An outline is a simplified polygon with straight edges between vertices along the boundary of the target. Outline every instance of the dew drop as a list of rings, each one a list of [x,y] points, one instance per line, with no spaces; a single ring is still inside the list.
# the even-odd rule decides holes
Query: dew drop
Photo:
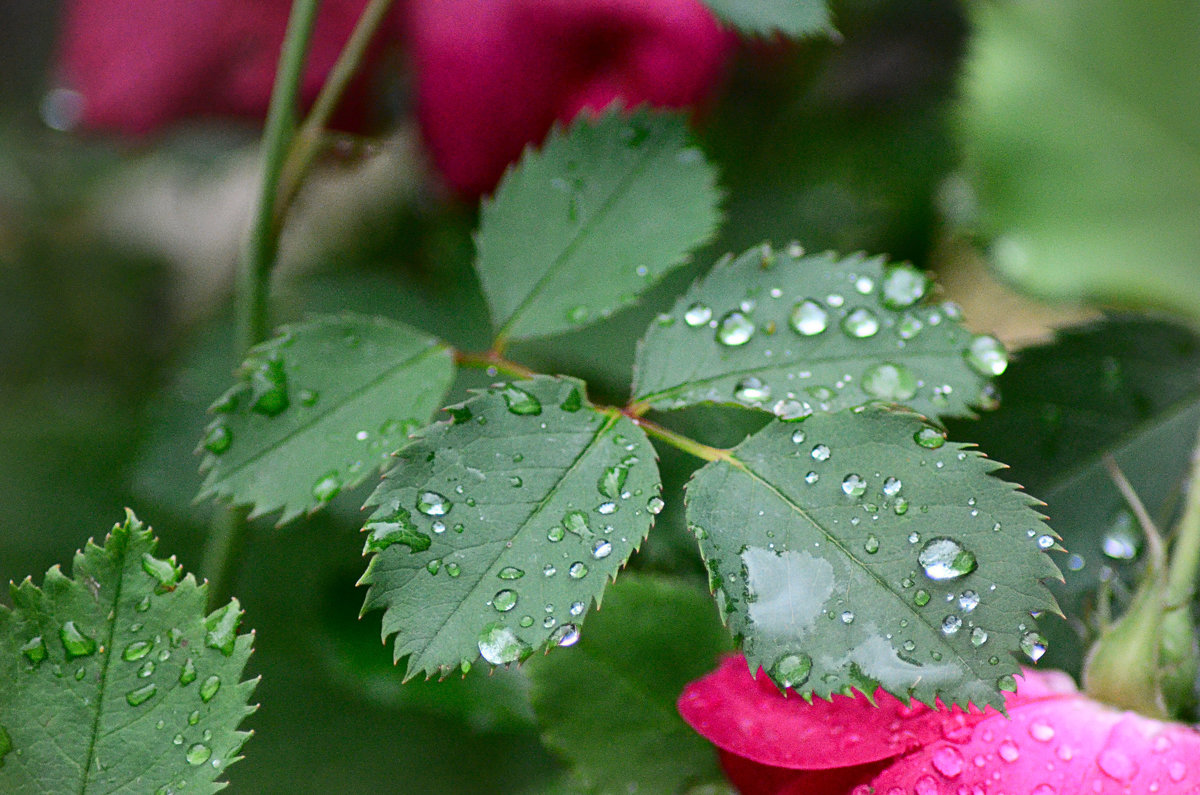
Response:
[[[694,328],[707,324],[712,317],[712,310],[706,305],[699,303],[694,303],[684,312],[684,320],[687,325]]]
[[[951,614],[944,617],[941,626],[941,630],[946,636],[956,634],[962,625],[962,619],[956,615]]]
[[[568,569],[569,576],[573,579],[581,579],[587,575],[588,569],[586,565],[581,562],[577,561],[572,563]]]
[[[792,442],[796,444],[802,444],[806,439],[806,435],[803,429],[797,429],[792,433],[791,438]]]
[[[652,515],[656,515],[660,514],[665,506],[664,502],[658,495],[650,498],[647,504],[647,511]]]
[[[452,578],[457,578],[461,572],[460,566],[457,563],[452,562],[445,564],[445,569],[448,575]]]
[[[799,687],[807,681],[813,665],[811,657],[803,653],[788,654],[780,658],[772,668],[772,678],[784,687]]]
[[[500,623],[493,623],[485,627],[478,639],[478,648],[482,657],[488,662],[494,665],[506,664],[518,661],[530,649],[529,645],[516,636],[512,630]]]
[[[917,431],[914,435],[914,439],[919,446],[928,449],[937,449],[943,446],[946,440],[945,434],[938,429],[926,426]]]
[[[498,574],[498,578],[506,580],[514,580],[522,578],[526,572],[518,568],[510,566],[508,566],[501,569]]]
[[[976,556],[955,540],[945,537],[940,537],[929,540],[918,555],[918,562],[929,579],[937,581],[954,580],[970,574],[977,566]]]
[[[862,339],[871,337],[877,333],[880,327],[879,319],[873,312],[868,309],[860,307],[852,311],[843,318],[840,325],[844,333],[853,338]]]
[[[959,751],[952,746],[944,745],[934,749],[931,756],[932,765],[939,773],[948,778],[954,778],[960,775],[964,767],[964,760]]]
[[[218,422],[208,427],[202,442],[204,448],[215,455],[219,455],[227,451],[232,443],[233,435],[227,426],[223,422]]]
[[[237,632],[241,619],[241,612],[239,604],[234,600],[218,611],[212,614],[203,621],[206,629],[205,645],[219,651],[226,657],[231,656],[235,648],[237,637]]]
[[[195,681],[197,677],[196,667],[193,661],[190,657],[186,659],[179,676],[179,683],[185,687]]]
[[[416,506],[419,511],[424,514],[430,516],[444,516],[451,510],[452,504],[447,498],[437,492],[431,491],[425,491],[419,497]]]
[[[157,690],[157,686],[152,682],[141,687],[131,690],[126,693],[126,701],[131,706],[138,706],[146,702],[156,694]]]
[[[541,415],[542,406],[539,400],[529,392],[511,385],[504,387],[501,393],[506,403],[509,412],[516,415],[523,416]]]
[[[811,415],[813,412],[812,407],[807,403],[794,399],[788,398],[777,401],[772,408],[772,413],[781,420],[787,422],[791,422],[799,420]]]
[[[215,675],[211,675],[200,684],[199,695],[203,703],[208,703],[213,699],[221,687],[221,680],[219,676]]]
[[[608,557],[612,551],[612,544],[608,541],[603,539],[596,542],[592,548],[592,554],[593,558],[599,560]]]
[[[877,399],[896,402],[908,400],[916,394],[918,387],[918,380],[908,368],[902,365],[884,362],[873,365],[865,371],[862,378],[862,388],[868,394]]]
[[[864,544],[865,551],[869,554],[875,554],[878,550],[880,545],[878,539],[875,535],[869,535]]]
[[[122,658],[127,661],[132,661],[140,659],[144,657],[152,650],[153,644],[149,641],[137,641],[128,645],[122,652]]]
[[[929,285],[929,279],[924,273],[910,265],[904,264],[891,267],[884,274],[882,285],[882,302],[887,309],[897,310],[910,307],[926,295]]]
[[[1039,719],[1034,721],[1029,725],[1028,732],[1033,739],[1039,742],[1048,742],[1054,738],[1056,733],[1053,727],[1044,721]]]
[[[1010,739],[1004,739],[997,748],[998,754],[1005,762],[1011,763],[1016,761],[1020,755],[1019,750],[1015,743]]]
[[[857,498],[861,496],[865,493],[867,482],[861,476],[855,473],[850,473],[842,480],[842,490],[848,496]]]
[[[828,460],[831,456],[831,450],[827,445],[819,444],[813,447],[811,451],[811,457],[815,460],[823,462]]]
[[[754,325],[741,311],[735,310],[724,315],[719,322],[716,333],[716,340],[722,345],[734,347],[746,344],[751,338],[756,330]]]
[[[1121,510],[1117,514],[1102,538],[1101,547],[1105,556],[1118,561],[1130,561],[1136,559],[1141,551],[1141,536],[1137,530],[1134,517],[1128,510]]]
[[[569,606],[568,610],[571,615],[576,617],[582,614],[586,610],[586,605],[580,601],[576,601]]]
[[[554,645],[561,647],[569,647],[575,644],[580,639],[580,633],[576,625],[568,623],[560,626],[552,632],[549,638],[549,642]]]
[[[1008,364],[1008,355],[1003,345],[996,338],[986,335],[979,335],[974,338],[964,352],[964,356],[970,367],[980,374],[986,376],[998,376],[1004,373]]]
[[[914,602],[917,606],[922,607],[928,604],[930,600],[930,594],[921,588],[914,593]]]
[[[840,618],[843,624],[850,624],[854,622],[855,614],[851,611],[845,611],[841,614]]]
[[[182,569],[173,564],[173,560],[164,560],[156,558],[148,553],[142,553],[141,566],[144,572],[153,578],[156,582],[155,592],[160,594],[173,591],[182,575]]]
[[[290,404],[287,392],[287,381],[283,361],[278,352],[271,352],[267,357],[253,364],[249,374],[249,384],[251,388],[252,411],[270,417],[277,416],[286,410]]]
[[[60,637],[67,655],[67,659],[89,656],[96,652],[97,645],[93,638],[80,630],[74,621],[70,620],[64,623],[60,630]]]
[[[958,603],[961,610],[968,613],[974,610],[980,604],[980,598],[977,592],[970,590],[966,590],[959,596]]]
[[[883,493],[889,497],[894,497],[901,491],[903,483],[900,479],[893,477],[888,477],[884,482],[882,488]]]
[[[748,404],[759,404],[769,399],[771,394],[770,386],[755,376],[747,376],[738,382],[734,391],[734,398],[740,402]]]
[[[492,600],[493,606],[498,612],[506,612],[514,608],[518,601],[518,595],[512,590],[505,589],[496,593]]]
[[[896,515],[901,516],[905,515],[907,513],[909,506],[909,501],[903,497],[898,497],[894,504],[894,511]]]
[[[311,492],[312,497],[320,503],[326,503],[333,499],[341,491],[342,483],[338,470],[331,470],[316,480],[312,487]]]
[[[796,304],[789,317],[789,324],[795,333],[805,336],[815,336],[825,331],[828,325],[828,313],[820,303],[812,299],[807,299]]]
[[[1107,748],[1102,751],[1097,759],[1097,764],[1105,775],[1121,783],[1128,783],[1137,772],[1137,766],[1122,750]]]
[[[977,648],[985,644],[989,638],[989,634],[982,627],[978,627],[973,628],[970,637],[970,641],[973,647]]]
[[[211,749],[207,746],[201,743],[196,743],[189,747],[185,754],[187,762],[193,766],[197,766],[206,762],[211,756]]]
[[[1055,545],[1055,540],[1052,536],[1045,534],[1038,537],[1037,542],[1037,546],[1041,549],[1045,550],[1049,549]]]
[[[1033,662],[1037,663],[1045,653],[1046,649],[1046,639],[1039,634],[1034,632],[1030,632],[1023,635],[1020,641],[1020,648]]]
[[[628,474],[628,468],[619,464],[605,470],[597,482],[597,488],[602,495],[612,499],[617,499],[624,489],[624,485]]]
[[[28,660],[35,666],[39,665],[46,657],[48,652],[45,642],[41,636],[35,636],[20,647],[21,651]]]
[[[1017,683],[1015,677],[1011,675],[1001,676],[997,681],[997,688],[1006,692],[1016,692],[1017,688]],[[992,662],[993,659],[998,660],[997,658],[992,658],[988,660],[990,664],[997,664]]]
[[[812,485],[819,481],[819,474],[814,471],[810,471],[805,475],[804,479],[807,484]]]
[[[917,336],[923,328],[923,323],[919,318],[910,313],[905,313],[897,322],[896,327],[897,335],[903,340],[908,340]]]

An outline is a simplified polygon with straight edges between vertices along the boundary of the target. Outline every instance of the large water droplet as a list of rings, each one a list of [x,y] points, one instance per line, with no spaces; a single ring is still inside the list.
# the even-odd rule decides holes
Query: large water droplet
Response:
[[[880,327],[879,319],[871,310],[861,307],[852,311],[841,320],[841,328],[848,336],[859,339],[868,338],[876,334]]]
[[[607,540],[601,539],[594,543],[592,550],[592,554],[593,558],[598,560],[608,557],[611,553],[613,548],[611,543]]]
[[[801,653],[783,655],[775,664],[772,669],[772,678],[784,687],[799,687],[807,681],[812,668],[812,660],[809,655]]]
[[[586,515],[581,511],[571,511],[563,515],[562,525],[565,530],[582,538],[587,538],[595,536],[588,524]]]
[[[1020,641],[1020,648],[1033,662],[1037,663],[1045,653],[1046,649],[1046,639],[1036,632],[1030,632],[1023,635]]]
[[[247,363],[249,368],[248,381],[251,388],[252,411],[271,417],[279,415],[288,408],[290,403],[287,391],[287,380],[283,361],[278,352],[272,351],[264,357]]]
[[[953,580],[965,576],[975,570],[977,563],[975,555],[952,538],[939,537],[928,541],[918,555],[918,562],[928,578],[937,581]]]
[[[409,547],[412,553],[428,550],[433,541],[427,534],[419,532],[411,521],[409,511],[399,507],[395,513],[385,519],[373,520],[364,526],[364,530],[368,531],[369,535],[364,547],[364,554],[371,552],[380,552],[394,544],[401,544]]]
[[[869,535],[864,543],[864,549],[869,554],[875,554],[878,550],[880,545],[878,538],[874,535]]]
[[[973,611],[980,603],[980,598],[977,592],[970,590],[966,590],[959,596],[958,603],[961,610],[968,613]]]
[[[889,497],[895,497],[901,490],[903,485],[901,480],[895,477],[887,477],[883,483],[882,490],[885,495]]]
[[[517,415],[526,416],[539,415],[542,411],[542,405],[536,397],[522,389],[511,385],[502,388],[502,395],[510,412]]]
[[[945,434],[941,431],[932,427],[926,426],[917,431],[914,435],[914,439],[919,446],[928,449],[938,449],[944,445],[946,440]]]
[[[136,641],[126,646],[122,653],[122,658],[126,661],[134,661],[144,657],[153,649],[153,643],[149,641]]]
[[[211,756],[211,749],[207,746],[201,743],[196,743],[189,747],[185,755],[187,762],[194,766],[198,766],[208,761]]]
[[[989,635],[983,628],[976,626],[978,627],[973,628],[970,637],[971,645],[977,648],[981,646],[987,642]]]
[[[1103,553],[1109,558],[1120,561],[1129,561],[1137,558],[1141,550],[1141,535],[1137,528],[1135,519],[1130,511],[1124,509],[1118,512],[1102,539],[1101,546]]]
[[[40,664],[46,657],[48,652],[47,648],[42,636],[35,636],[20,647],[20,650],[29,661],[36,666]]]
[[[955,778],[960,775],[964,767],[964,761],[960,752],[952,746],[946,745],[938,745],[931,754],[931,761],[934,768],[946,778]],[[939,791],[936,787],[934,793]]]
[[[979,374],[987,376],[998,376],[1004,373],[1008,364],[1008,355],[1003,345],[996,338],[986,335],[980,335],[975,337],[964,351],[964,356],[968,364]]]
[[[505,589],[496,593],[492,600],[493,606],[498,612],[506,612],[514,608],[518,601],[518,597],[517,593],[511,590]]]
[[[618,499],[623,491],[628,473],[628,468],[619,464],[607,469],[598,480],[597,487],[601,494],[611,499]]]
[[[652,515],[659,515],[665,506],[664,502],[659,496],[654,496],[649,499],[647,503],[647,511]]]
[[[445,497],[438,492],[430,491],[425,491],[419,497],[416,506],[419,511],[424,514],[430,516],[443,516],[449,513],[453,504]]]
[[[581,579],[587,575],[588,569],[586,565],[581,562],[577,561],[572,563],[568,570],[569,576],[573,579]]]
[[[219,690],[221,686],[221,680],[219,676],[215,675],[211,675],[204,680],[200,685],[199,694],[202,702],[207,703],[211,701]]]
[[[962,626],[962,619],[956,615],[951,614],[944,617],[940,627],[944,635],[955,635]]]
[[[922,589],[918,589],[914,595],[914,602],[917,606],[922,607],[928,604],[931,598],[929,593]]]
[[[884,362],[872,366],[865,371],[861,382],[863,390],[873,397],[882,400],[898,402],[908,400],[916,394],[918,387],[918,380],[906,366]]]
[[[740,402],[748,404],[759,404],[770,399],[771,387],[755,376],[746,376],[735,385],[734,398]]]
[[[549,638],[550,644],[562,647],[568,647],[573,645],[580,639],[580,633],[576,625],[568,623],[560,626],[552,632]]]
[[[861,476],[855,473],[850,473],[842,480],[842,490],[847,496],[854,497],[862,496],[865,492],[867,483]]]
[[[314,483],[311,490],[312,497],[319,503],[324,503],[328,502],[338,495],[342,486],[342,482],[340,474],[337,470],[330,470],[318,478]]]
[[[126,693],[126,701],[131,706],[138,706],[146,702],[156,694],[157,690],[157,686],[152,682],[141,687],[131,690]]]
[[[186,659],[179,676],[179,683],[185,687],[195,681],[197,677],[196,667],[193,661],[190,657]]]
[[[684,321],[690,327],[698,327],[707,324],[712,317],[712,309],[705,305],[700,303],[694,303],[684,312]]]
[[[529,645],[522,640],[509,628],[500,623],[492,623],[485,627],[478,638],[478,648],[482,657],[488,662],[494,665],[508,664],[520,660],[530,649]]]
[[[60,637],[67,655],[68,659],[92,655],[96,651],[97,645],[95,639],[81,631],[72,619],[63,624],[60,630]]]
[[[910,265],[902,264],[890,268],[885,272],[882,285],[882,303],[889,309],[895,310],[907,308],[923,298],[929,287],[929,279],[924,273]]]
[[[756,329],[754,324],[740,311],[735,310],[725,314],[719,322],[716,333],[716,340],[724,346],[734,347],[746,344],[754,334]]]
[[[831,457],[831,450],[827,445],[821,444],[816,444],[811,451],[811,457],[815,460],[825,462]]]
[[[1106,748],[1098,755],[1097,764],[1105,775],[1121,783],[1129,783],[1137,772],[1138,768],[1135,762],[1121,750],[1113,748]]]
[[[796,333],[805,336],[815,336],[825,331],[828,325],[828,313],[820,303],[811,299],[807,299],[794,306],[789,318],[789,324]]]
[[[235,600],[205,619],[205,626],[206,630],[205,643],[208,647],[218,650],[225,656],[229,657],[233,653],[237,638],[237,632],[241,619],[241,613],[239,603]]]

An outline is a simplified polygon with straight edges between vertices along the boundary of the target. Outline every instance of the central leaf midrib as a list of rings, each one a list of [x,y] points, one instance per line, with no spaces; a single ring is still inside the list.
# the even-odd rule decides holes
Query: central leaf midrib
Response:
[[[807,521],[823,535],[828,542],[839,550],[852,561],[887,593],[900,603],[906,612],[914,616],[931,631],[934,637],[938,637],[938,628],[927,619],[922,612],[913,610],[903,595],[893,590],[887,582],[869,568],[834,535],[828,531],[800,505],[769,480],[755,471],[739,458],[731,457],[731,463],[735,463],[744,472],[754,480],[760,483]],[[952,645],[943,642],[939,644],[949,650],[965,669],[974,671],[974,666]]]
[[[521,318],[522,314],[541,291],[558,273],[568,260],[570,256],[606,217],[619,198],[624,194],[629,185],[636,177],[640,177],[649,163],[658,155],[658,150],[648,143],[641,157],[635,161],[628,173],[621,178],[593,215],[579,228],[568,243],[554,259],[550,266],[512,312],[504,325],[497,334],[497,339],[506,339]]]
[[[619,419],[619,415],[608,415],[605,422],[600,426],[564,471],[562,476],[551,487],[543,498],[519,521],[517,529],[513,534],[514,539],[529,526],[534,519],[542,512],[558,492],[560,487],[571,475],[604,435],[615,426]],[[440,623],[435,630],[427,635],[428,640],[420,651],[414,653],[418,661],[422,660],[432,643],[437,640],[449,623],[459,615],[480,590],[483,583],[503,557],[507,548],[501,544],[499,552],[483,570],[479,578]],[[419,667],[424,668],[423,661]],[[595,412],[590,406],[588,410]]]
[[[854,356],[840,355],[833,355],[813,358],[793,359],[770,365],[750,367],[726,371],[719,374],[684,381],[648,394],[635,396],[635,400],[641,402],[660,400],[690,389],[704,386],[728,378],[769,372],[790,370],[795,367],[804,367],[810,364],[815,365],[835,364],[841,361],[854,360]],[[943,351],[920,352],[894,356],[888,358],[909,361],[923,359],[933,359],[938,360],[960,355],[958,347],[950,347]]]
[[[310,412],[311,419],[303,422],[290,432],[243,460],[226,468],[221,476],[216,476],[221,462],[219,457],[214,465],[212,481],[206,488],[212,488],[232,478],[267,455],[275,452],[310,431],[329,417],[356,401],[365,394],[406,368],[420,364],[423,360],[446,350],[445,346],[435,344],[424,349],[412,356],[383,371],[369,381],[345,395],[340,401],[330,401],[330,405],[324,411]]]

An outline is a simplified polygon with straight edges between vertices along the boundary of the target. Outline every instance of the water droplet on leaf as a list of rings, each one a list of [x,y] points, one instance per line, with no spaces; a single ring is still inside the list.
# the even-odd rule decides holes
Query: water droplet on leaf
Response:
[[[977,563],[975,555],[953,539],[941,537],[929,540],[924,546],[918,556],[918,562],[928,578],[937,581],[953,580],[965,576],[975,570]]]
[[[852,311],[841,320],[841,327],[844,333],[853,338],[860,339],[868,338],[876,334],[880,327],[879,319],[871,310],[861,307]]]
[[[794,306],[789,318],[789,324],[796,333],[805,336],[815,336],[825,331],[828,325],[828,313],[820,303],[811,299],[807,299]]]

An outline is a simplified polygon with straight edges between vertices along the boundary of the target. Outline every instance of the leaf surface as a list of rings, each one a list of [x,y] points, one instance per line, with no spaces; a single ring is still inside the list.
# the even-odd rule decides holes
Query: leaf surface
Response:
[[[389,463],[391,454],[403,444],[410,432],[426,424],[444,397],[454,376],[453,353],[434,339],[387,319],[342,315],[283,327],[281,335],[255,348],[238,372],[239,382],[213,405],[216,418],[209,426],[200,447],[207,451],[202,467],[208,471],[200,496],[216,495],[253,508],[252,517],[281,509],[280,525],[307,511],[316,511],[342,490],[352,488]]]
[[[716,0],[705,0],[705,4],[722,20],[746,33],[768,35],[778,32],[793,37],[832,32],[833,28],[826,0]]]
[[[709,239],[719,219],[715,171],[691,140],[681,115],[642,111],[626,114],[612,109],[596,119],[581,116],[567,131],[553,130],[541,150],[527,150],[518,165],[506,175],[493,199],[484,203],[477,241],[480,279],[502,339],[521,339],[558,333],[593,322],[634,301],[638,295],[684,261],[689,251]]]
[[[257,681],[239,681],[251,650],[252,635],[236,635],[241,613],[236,600],[205,617],[205,589],[173,562],[153,557],[157,541],[130,512],[124,524],[116,525],[102,547],[90,543],[75,556],[71,579],[56,566],[48,571],[41,589],[28,580],[10,588],[14,608],[0,607],[0,657],[5,670],[0,680],[0,790],[6,792],[151,793],[185,791],[211,793],[224,787],[217,779],[233,761],[249,735],[236,727],[254,709],[246,703]]]
[[[919,303],[928,290],[927,276],[908,265],[886,267],[883,258],[854,255],[840,259],[831,252],[805,257],[795,244],[783,252],[756,246],[733,261],[722,261],[650,327],[639,348],[634,389],[634,401],[663,411],[701,403],[738,404],[766,408],[786,419],[837,410],[877,399],[905,404],[931,417],[971,414],[970,406],[987,401],[983,391],[991,375],[1007,366],[1007,356],[994,338],[970,335],[958,322],[956,306]]]
[[[1061,331],[1053,342],[1024,350],[998,382],[1001,408],[972,422],[956,423],[951,431],[978,441],[983,451],[1012,465],[1005,478],[1024,485],[1047,502],[1046,511],[1072,554],[1065,567],[1065,584],[1054,589],[1068,616],[1086,617],[1089,599],[1108,573],[1119,573],[1132,585],[1142,547],[1141,533],[1101,460],[1111,454],[1164,532],[1177,505],[1200,423],[1200,339],[1184,328],[1157,320],[1128,315]],[[1077,632],[1069,632],[1057,622],[1048,622],[1046,630],[1059,630],[1062,642],[1051,645],[1048,662],[1076,671],[1082,660],[1082,623],[1076,623]]]
[[[1200,10],[1194,3],[1131,4],[1117,0],[1073,0],[1051,3],[1023,0],[1017,2],[972,4],[977,31],[964,85],[964,147],[978,193],[982,231],[995,238],[992,259],[1007,279],[1040,296],[1076,301],[1087,300],[1166,308],[1195,320],[1200,316],[1200,284],[1195,267],[1200,247],[1200,115],[1195,112],[1200,82],[1200,51],[1194,45]]]
[[[361,581],[370,586],[363,609],[383,608],[383,638],[396,634],[394,660],[409,654],[408,674],[446,672],[481,656],[494,666],[519,661],[538,647],[574,644],[587,609],[645,537],[662,502],[655,453],[644,433],[625,416],[597,411],[583,399],[583,382],[564,378],[541,378],[493,387],[450,409],[453,422],[435,424],[399,452],[397,462],[367,503],[376,508],[364,530],[369,533],[365,552],[376,552]]]
[[[634,790],[667,794],[685,791],[690,784],[722,780],[712,746],[684,723],[675,707],[678,696],[688,682],[707,673],[730,641],[703,590],[675,581],[628,573],[610,592],[603,609],[590,619],[585,636],[571,654],[551,656],[531,667],[534,706],[547,744],[572,764],[574,773],[591,793],[626,793]]]
[[[720,607],[754,671],[763,666],[777,683],[824,698],[851,687],[870,695],[879,686],[901,698],[913,697],[929,705],[939,696],[946,704],[1004,706],[999,690],[1020,669],[1013,654],[1024,645],[1038,657],[1040,642],[1030,612],[1058,609],[1041,580],[1060,576],[1044,552],[1057,538],[1031,507],[1034,499],[989,474],[1002,466],[964,445],[951,443],[918,415],[878,407],[811,417],[800,425],[774,422],[733,450],[730,459],[708,463],[688,485],[688,520],[697,535]]]

